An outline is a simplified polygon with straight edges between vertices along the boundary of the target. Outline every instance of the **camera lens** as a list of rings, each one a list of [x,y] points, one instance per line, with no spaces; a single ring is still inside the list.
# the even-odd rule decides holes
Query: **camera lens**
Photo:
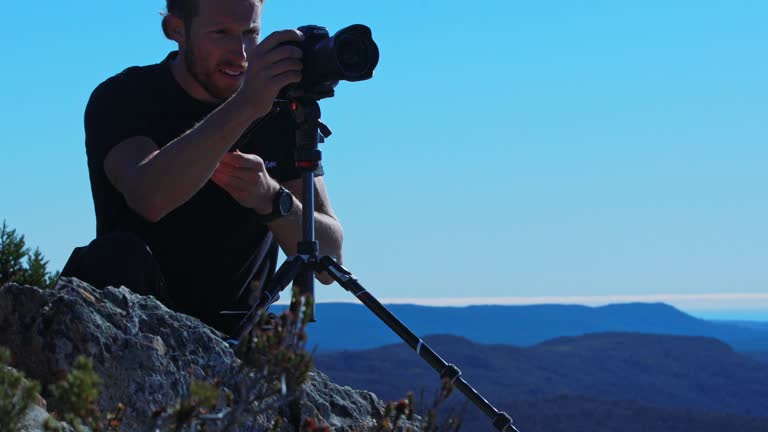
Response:
[[[331,36],[325,27],[313,25],[302,26],[297,29],[305,35],[304,41],[296,45],[302,49],[303,55],[303,76],[301,82],[297,84],[305,93],[317,99],[333,96],[335,86],[341,81],[360,81],[370,79],[379,61],[379,51],[369,27],[359,24],[355,24],[339,30],[335,35]]]
[[[368,79],[372,76],[379,59],[379,53],[377,45],[372,38],[370,29],[363,25],[353,25],[339,31],[330,39],[335,46],[336,63],[340,74],[339,79],[350,81],[359,81]]]
[[[369,69],[372,63],[370,60],[371,52],[371,48],[365,39],[361,39],[352,34],[339,37],[338,44],[337,58],[339,66],[345,79],[349,80],[353,80],[362,75]]]

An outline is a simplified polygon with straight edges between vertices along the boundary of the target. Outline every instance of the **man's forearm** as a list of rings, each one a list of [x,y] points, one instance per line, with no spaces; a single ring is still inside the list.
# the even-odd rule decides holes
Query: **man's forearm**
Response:
[[[291,212],[284,217],[269,223],[269,227],[286,255],[290,256],[297,254],[297,243],[303,239],[302,224],[302,217],[303,211],[302,206],[298,199],[294,198],[294,206]],[[315,238],[319,243],[320,248],[319,252],[321,256],[325,255],[333,257],[342,263],[342,255],[343,233],[340,222],[333,217],[323,213],[315,211]]]
[[[255,115],[246,109],[247,103],[236,94],[189,131],[154,153],[140,164],[136,172],[137,181],[134,193],[151,201],[156,214],[161,217],[181,205],[194,195],[209,179],[223,156],[255,119]]]

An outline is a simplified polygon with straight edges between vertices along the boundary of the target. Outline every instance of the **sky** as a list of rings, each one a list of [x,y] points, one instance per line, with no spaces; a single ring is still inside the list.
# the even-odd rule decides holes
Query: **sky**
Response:
[[[331,33],[356,22],[371,27],[382,57],[370,81],[339,84],[335,97],[321,101],[323,119],[335,133],[321,147],[331,202],[344,227],[344,265],[381,301],[448,305],[552,303],[602,304],[619,301],[664,301],[702,317],[768,320],[768,120],[768,1],[521,1],[398,0],[383,2],[352,0],[268,0],[263,11],[263,33],[310,24],[325,25]],[[1,19],[3,103],[0,107],[0,217],[47,257],[51,270],[61,269],[73,247],[88,243],[96,233],[84,148],[83,111],[91,91],[105,79],[129,66],[157,63],[174,47],[159,30],[164,1],[80,2],[5,2]],[[318,301],[355,300],[338,285],[316,287]]]

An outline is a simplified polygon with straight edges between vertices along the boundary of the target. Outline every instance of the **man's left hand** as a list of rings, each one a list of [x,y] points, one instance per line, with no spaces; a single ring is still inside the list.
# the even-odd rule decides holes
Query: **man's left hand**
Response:
[[[211,177],[212,181],[224,189],[240,204],[245,207],[254,209],[258,214],[269,214],[272,210],[272,199],[280,187],[279,183],[268,175],[263,161],[259,156],[236,151],[231,153],[226,153]]]

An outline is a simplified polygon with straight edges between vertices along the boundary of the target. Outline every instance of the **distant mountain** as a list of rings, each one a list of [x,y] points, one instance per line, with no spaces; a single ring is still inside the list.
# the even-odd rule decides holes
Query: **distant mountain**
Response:
[[[435,307],[408,305],[386,305],[390,311],[417,335],[436,334],[451,334],[464,337],[476,342],[528,346],[559,336],[574,336],[597,332],[637,332],[642,333],[713,337],[723,341],[740,351],[768,351],[768,328],[747,326],[743,323],[715,322],[695,318],[671,306],[660,303],[630,303],[595,307],[571,305],[497,306]],[[352,303],[321,303],[316,306],[317,321],[308,326],[310,344],[316,344],[320,352],[350,349],[367,349],[403,341],[364,305]]]
[[[506,412],[512,416],[516,427],[523,432],[569,432],[578,431],[601,432],[719,432],[727,431],[750,432],[766,432],[768,428],[768,418],[683,409],[665,409],[629,401],[609,401],[577,396],[560,396],[553,399],[503,402],[497,408]],[[461,430],[469,432],[493,431],[486,417],[468,410]]]
[[[447,362],[455,364],[462,372],[463,378],[492,403],[517,400],[545,400],[566,395],[613,401],[624,400],[671,410],[703,410],[719,413],[764,417],[768,429],[768,366],[738,353],[725,344],[712,338],[619,333],[599,333],[576,337],[562,337],[527,348],[501,345],[483,345],[455,336],[435,336],[426,338],[427,343]],[[404,343],[363,351],[351,351],[316,355],[315,365],[339,384],[372,391],[385,400],[401,399],[409,390],[434,389],[439,385],[438,375]]]
[[[768,331],[768,321],[744,321],[722,320],[716,320],[715,323],[722,323],[744,327]]]

